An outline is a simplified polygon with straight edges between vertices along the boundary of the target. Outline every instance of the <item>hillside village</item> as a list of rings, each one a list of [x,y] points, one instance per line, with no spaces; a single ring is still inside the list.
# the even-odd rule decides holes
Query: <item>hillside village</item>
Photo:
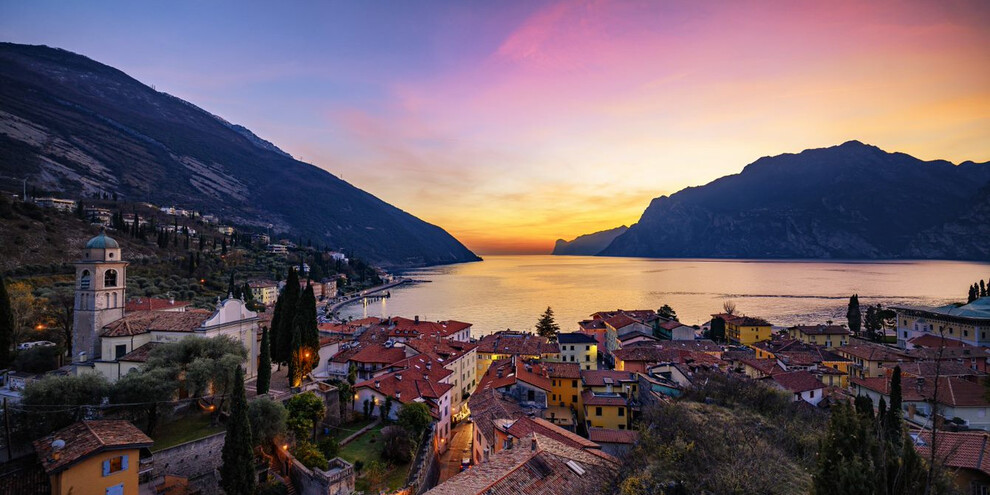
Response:
[[[868,397],[872,404],[895,404],[919,452],[936,453],[960,490],[990,486],[990,473],[978,461],[988,449],[987,352],[990,302],[983,289],[965,305],[884,308],[886,321],[871,306],[865,328],[853,330],[830,322],[781,329],[758,317],[737,314],[729,303],[701,328],[680,324],[673,309],[599,310],[561,330],[548,307],[535,333],[508,330],[481,334],[468,322],[399,317],[339,321],[326,318],[327,307],[344,302],[335,284],[309,280],[293,269],[283,283],[255,279],[217,300],[210,309],[194,308],[188,301],[129,295],[127,252],[104,230],[77,249],[71,351],[64,365],[46,373],[9,370],[3,375],[4,412],[14,423],[5,430],[4,453],[10,466],[0,486],[18,493],[63,493],[75,486],[130,493],[213,493],[230,480],[222,460],[238,410],[252,417],[253,441],[247,448],[252,477],[262,493],[495,493],[521,491],[537,493],[587,493],[612,491],[657,411],[695,395],[716,376],[768,390],[796,407],[828,412]],[[167,376],[168,388],[142,388],[141,380]],[[154,391],[156,397],[126,395],[127,388]],[[933,431],[952,453],[931,448]],[[68,391],[93,386],[91,395]]]

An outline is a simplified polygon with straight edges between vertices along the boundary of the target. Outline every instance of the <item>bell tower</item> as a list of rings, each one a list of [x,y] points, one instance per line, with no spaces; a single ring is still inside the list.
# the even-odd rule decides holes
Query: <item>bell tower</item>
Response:
[[[123,317],[126,280],[126,263],[121,258],[121,252],[118,242],[106,235],[105,229],[101,229],[100,234],[88,241],[83,250],[83,259],[75,263],[76,271],[76,281],[72,352],[72,361],[78,363],[98,359],[100,355],[100,334],[104,326]]]

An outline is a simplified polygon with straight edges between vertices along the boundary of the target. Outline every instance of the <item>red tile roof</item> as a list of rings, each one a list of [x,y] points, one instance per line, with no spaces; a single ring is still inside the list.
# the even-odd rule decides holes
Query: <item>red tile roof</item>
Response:
[[[191,301],[178,301],[160,298],[137,298],[129,300],[125,303],[125,312],[129,313],[137,311],[156,311],[182,308],[190,305]]]
[[[581,370],[580,375],[584,386],[591,387],[605,387],[609,382],[618,388],[621,382],[628,382],[637,381],[636,375],[631,372],[611,370]]]
[[[118,360],[120,361],[137,362],[146,362],[151,351],[156,347],[162,343],[158,342],[148,342],[126,354]]]
[[[882,345],[854,339],[851,343],[836,349],[836,353],[847,355],[868,361],[893,362],[910,359],[904,352],[893,348]]]
[[[493,389],[480,389],[471,395],[468,402],[472,420],[475,426],[489,442],[494,442],[494,421],[498,419],[515,419],[526,415],[527,411],[514,401],[504,398],[501,392]]]
[[[204,322],[210,318],[209,312],[188,311],[180,312],[146,311],[137,311],[125,315],[124,317],[105,326],[101,336],[108,337],[114,337],[140,335],[154,331],[185,332],[192,332],[201,327]]]
[[[580,379],[580,374],[581,366],[579,363],[561,362],[543,362],[543,367],[546,372],[548,377],[552,378],[569,379]]]
[[[739,326],[771,326],[771,324],[765,320],[761,318],[745,316],[746,315],[732,315],[721,313],[723,314],[712,314],[712,318],[722,318],[727,324],[731,324]]]
[[[965,378],[953,377],[942,377],[939,381],[938,400],[940,404],[949,405],[955,407],[986,407],[990,405],[985,396],[985,386]],[[918,380],[902,379],[902,401],[918,402],[930,400],[934,392],[934,379],[923,379],[918,388]],[[889,397],[889,379],[885,377],[869,378],[851,377],[851,384],[865,388]]]
[[[521,440],[532,435],[535,432],[576,448],[587,449],[600,449],[599,445],[592,441],[574,433],[564,429],[541,418],[532,418],[524,416],[516,420],[506,431],[514,437]]]
[[[771,375],[771,379],[784,389],[794,393],[798,393],[825,388],[824,384],[812,374],[806,371],[796,371],[792,372],[779,373]]]
[[[380,364],[388,365],[406,358],[404,347],[389,347],[379,344],[375,344],[362,347],[350,357],[349,361],[357,363]]]
[[[633,444],[637,443],[639,439],[639,433],[634,430],[621,430],[592,427],[588,430],[590,440],[599,444],[606,443]]]
[[[481,353],[515,355],[520,356],[539,356],[543,354],[552,354],[560,352],[556,345],[548,343],[546,338],[524,332],[504,331],[495,333],[484,337],[478,342],[477,352]]]
[[[594,319],[592,320],[583,320],[578,323],[579,327],[583,330],[601,330],[605,329],[604,321],[599,319]]]
[[[802,333],[806,335],[847,335],[851,333],[845,327],[834,325],[814,325],[812,326],[798,326],[790,327],[789,330],[791,330]]]
[[[946,347],[973,347],[968,344],[961,341],[937,336],[929,334],[925,334],[920,336],[914,337],[908,340],[909,343],[916,347],[933,348],[938,348],[944,345]]]
[[[939,431],[936,456],[948,467],[975,470],[990,476],[990,434],[982,431],[961,432]],[[931,431],[923,431],[918,434],[920,442],[915,444],[916,449],[923,458],[929,458],[931,453]]]
[[[585,390],[582,394],[582,401],[585,406],[626,406],[627,402],[626,399],[617,393],[597,393],[590,390]]]
[[[775,359],[742,358],[738,361],[757,370],[766,376],[778,373],[783,373],[784,371],[778,364]]]
[[[76,423],[34,442],[35,450],[46,472],[50,475],[63,470],[92,455],[103,451],[150,447],[154,442],[139,429],[126,420],[85,420]],[[65,441],[65,446],[55,459],[52,444],[56,439]],[[131,459],[131,466],[137,466],[138,459]]]

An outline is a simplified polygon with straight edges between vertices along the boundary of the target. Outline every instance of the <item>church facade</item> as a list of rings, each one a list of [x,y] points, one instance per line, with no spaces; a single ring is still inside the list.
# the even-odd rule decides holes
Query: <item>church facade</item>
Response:
[[[102,232],[85,244],[82,258],[76,265],[75,313],[73,330],[72,357],[77,373],[101,373],[111,381],[142,365],[153,347],[162,343],[175,342],[192,336],[210,338],[226,335],[240,342],[247,349],[248,357],[243,365],[246,377],[256,376],[260,341],[259,319],[257,313],[247,309],[244,301],[231,297],[219,303],[214,311],[190,309],[184,311],[152,310],[125,311],[127,261],[123,261],[119,244]]]

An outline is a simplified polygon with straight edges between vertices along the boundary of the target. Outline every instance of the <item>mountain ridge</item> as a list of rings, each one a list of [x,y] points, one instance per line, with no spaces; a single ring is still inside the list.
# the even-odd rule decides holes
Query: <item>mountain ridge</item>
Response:
[[[629,227],[622,225],[622,226],[597,232],[590,234],[581,235],[570,241],[562,239],[557,240],[551,253],[553,255],[592,255],[596,254],[606,247],[617,237],[627,231]]]
[[[231,123],[191,103],[145,85],[120,70],[60,48],[0,43],[0,166],[0,173],[26,177],[40,189],[83,197],[109,191],[127,199],[168,205],[173,204],[217,214],[232,223],[263,228],[271,224],[277,232],[353,251],[364,259],[387,266],[416,266],[480,260],[477,256],[438,226],[423,221],[309,163],[302,162],[242,126]]]
[[[945,160],[924,161],[903,153],[891,153],[855,140],[840,145],[760,158],[745,166],[741,172],[652,199],[638,222],[596,254],[606,256],[784,259],[878,259],[937,258],[990,260],[990,246],[980,240],[981,226],[990,223],[990,208],[984,206],[985,186],[990,185],[990,163],[967,161],[955,165]]]

